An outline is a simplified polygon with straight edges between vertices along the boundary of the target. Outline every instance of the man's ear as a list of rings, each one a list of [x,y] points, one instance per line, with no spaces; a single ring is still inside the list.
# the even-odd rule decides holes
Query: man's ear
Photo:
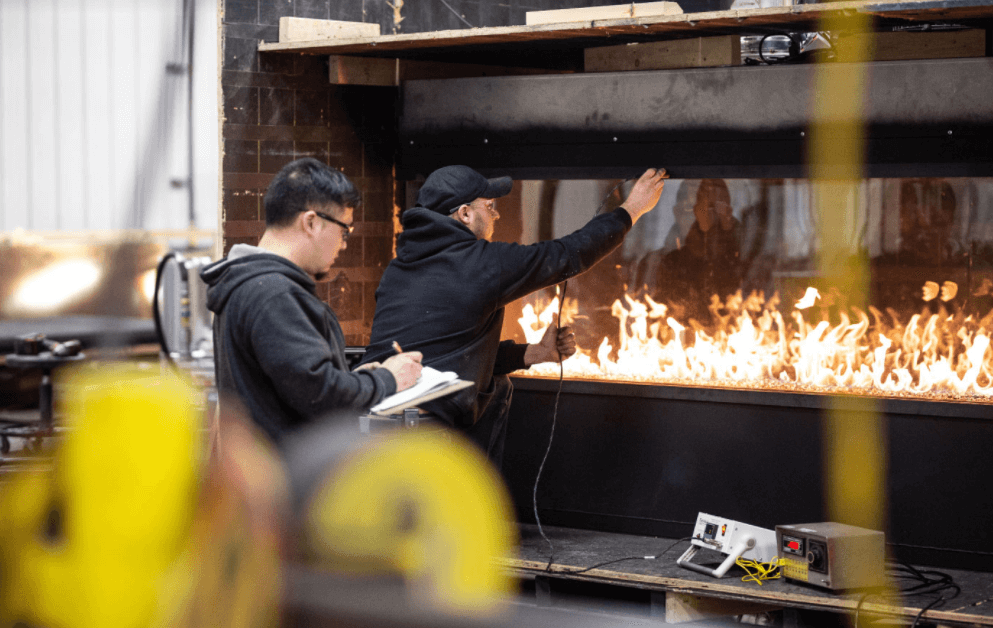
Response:
[[[316,230],[317,226],[317,222],[321,220],[314,211],[309,209],[299,214],[297,219],[299,226],[304,232],[309,234]]]
[[[470,206],[467,204],[463,204],[457,209],[453,215],[456,219],[464,224],[468,225],[470,222],[470,215],[469,217]]]

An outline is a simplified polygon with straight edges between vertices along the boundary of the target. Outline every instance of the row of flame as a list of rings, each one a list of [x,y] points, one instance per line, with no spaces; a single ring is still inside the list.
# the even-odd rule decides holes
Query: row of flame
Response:
[[[564,376],[572,378],[707,384],[755,387],[809,387],[814,390],[841,390],[854,393],[920,394],[993,396],[993,352],[990,348],[990,330],[993,312],[978,322],[972,316],[939,314],[915,314],[903,325],[894,311],[888,312],[891,322],[878,309],[870,307],[874,323],[864,311],[852,307],[855,320],[842,313],[836,326],[827,321],[807,322],[802,313],[821,297],[815,288],[810,288],[795,305],[788,322],[777,309],[778,294],[767,301],[761,293],[732,295],[724,306],[730,314],[713,331],[694,324],[689,328],[668,315],[668,307],[646,296],[639,300],[627,295],[613,303],[612,314],[620,321],[617,350],[605,336],[595,353],[582,349],[563,362]],[[558,310],[558,296],[539,313],[528,303],[519,322],[529,343],[537,343]],[[560,369],[555,363],[532,366],[528,375],[557,377]],[[562,319],[578,310],[575,300],[567,298]],[[953,298],[958,286],[944,286],[942,296]],[[925,298],[938,291],[931,286],[924,287]]]

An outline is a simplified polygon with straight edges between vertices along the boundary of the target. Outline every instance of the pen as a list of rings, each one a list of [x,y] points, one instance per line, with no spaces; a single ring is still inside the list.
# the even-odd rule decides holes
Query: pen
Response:
[[[394,341],[392,343],[392,347],[395,351],[398,354],[402,353],[402,350],[398,342]]]

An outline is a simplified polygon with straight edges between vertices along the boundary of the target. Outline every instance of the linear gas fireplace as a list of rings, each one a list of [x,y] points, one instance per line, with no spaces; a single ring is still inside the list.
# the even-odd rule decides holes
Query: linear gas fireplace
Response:
[[[993,387],[993,180],[981,178],[908,178],[862,180],[853,195],[858,220],[850,225],[848,267],[865,277],[861,302],[818,273],[819,240],[809,181],[776,179],[671,179],[657,208],[637,223],[622,246],[596,267],[566,284],[561,317],[576,329],[580,353],[566,361],[553,443],[538,492],[538,509],[544,523],[671,537],[685,536],[698,511],[717,512],[769,528],[781,523],[831,520],[826,485],[828,408],[845,408],[856,421],[877,422],[885,452],[878,463],[885,478],[886,531],[892,554],[905,560],[980,569],[990,564],[991,539],[961,522],[984,519],[991,510]],[[548,364],[517,373],[505,473],[523,520],[533,520],[533,482],[550,437],[560,367]],[[587,181],[519,181],[520,193],[498,208],[523,243],[536,239],[543,224],[553,238],[588,220],[607,196],[607,210],[620,203],[626,184],[615,180]],[[562,285],[509,306],[504,335],[536,343],[560,303]]]
[[[447,163],[466,163],[488,174],[515,176],[514,193],[498,202],[497,238],[525,243],[562,236],[621,203],[633,179],[648,166],[665,166],[672,175],[655,210],[640,219],[619,248],[588,273],[558,286],[508,307],[503,335],[535,342],[554,311],[575,328],[581,352],[565,362],[554,435],[536,497],[542,523],[677,538],[688,535],[699,511],[761,526],[831,520],[828,490],[831,409],[873,427],[881,444],[882,510],[890,554],[918,563],[985,569],[993,565],[993,537],[981,530],[993,510],[993,164],[993,110],[988,107],[993,66],[989,59],[869,64],[863,177],[845,191],[845,220],[824,221],[806,160],[813,66],[790,66],[414,81],[404,85],[397,172],[411,198],[421,176]],[[560,373],[556,364],[517,373],[503,472],[523,521],[532,521],[535,476],[549,443]],[[824,272],[828,238],[833,272]]]

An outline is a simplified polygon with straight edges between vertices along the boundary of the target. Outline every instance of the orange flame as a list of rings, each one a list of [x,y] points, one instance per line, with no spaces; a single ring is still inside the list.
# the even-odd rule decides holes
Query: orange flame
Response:
[[[993,397],[993,352],[990,348],[990,330],[993,325],[993,311],[980,321],[960,314],[914,314],[904,325],[895,311],[870,308],[871,316],[853,307],[854,321],[844,312],[835,326],[827,321],[809,322],[801,310],[812,307],[821,296],[811,287],[786,319],[778,310],[778,293],[767,301],[762,293],[731,295],[725,303],[712,296],[711,311],[727,310],[716,329],[706,329],[692,320],[689,328],[668,315],[668,308],[646,296],[638,300],[627,294],[613,303],[612,314],[620,322],[616,346],[605,336],[595,351],[582,349],[564,362],[565,376],[571,378],[746,387],[755,387],[863,394]],[[539,341],[558,306],[558,296],[539,313],[529,303],[519,321],[530,344]],[[526,375],[558,377],[556,364],[533,365]]]

